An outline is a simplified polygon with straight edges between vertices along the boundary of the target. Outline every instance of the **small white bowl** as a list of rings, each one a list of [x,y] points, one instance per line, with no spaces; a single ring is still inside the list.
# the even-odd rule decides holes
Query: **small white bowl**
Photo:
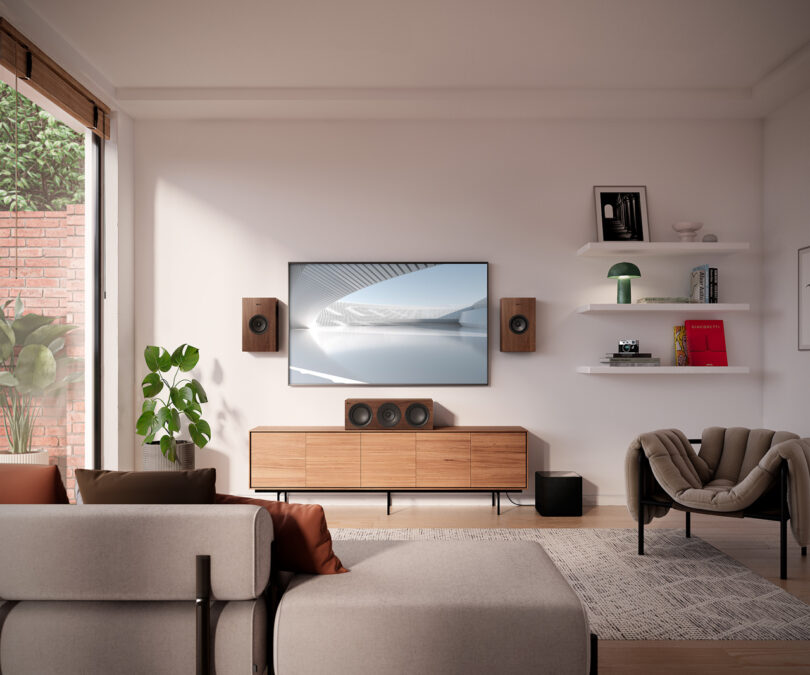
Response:
[[[701,222],[682,221],[674,224],[672,227],[678,235],[681,242],[692,242],[697,240],[697,232],[703,227],[703,223]]]

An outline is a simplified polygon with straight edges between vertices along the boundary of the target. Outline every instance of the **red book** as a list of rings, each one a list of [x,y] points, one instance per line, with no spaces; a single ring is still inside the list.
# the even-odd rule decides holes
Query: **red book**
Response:
[[[686,345],[689,364],[693,366],[728,366],[723,320],[685,320]]]

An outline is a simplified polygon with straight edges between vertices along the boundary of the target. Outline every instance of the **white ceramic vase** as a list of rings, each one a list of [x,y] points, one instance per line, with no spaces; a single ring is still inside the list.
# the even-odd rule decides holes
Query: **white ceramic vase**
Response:
[[[699,222],[684,221],[673,224],[672,226],[673,230],[677,233],[681,242],[694,242],[697,238],[697,232],[703,227],[703,223]]]

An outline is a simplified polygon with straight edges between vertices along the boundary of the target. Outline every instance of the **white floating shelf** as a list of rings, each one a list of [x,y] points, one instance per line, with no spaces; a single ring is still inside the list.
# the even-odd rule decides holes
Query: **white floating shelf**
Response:
[[[750,311],[750,304],[746,303],[653,303],[621,304],[612,303],[608,304],[588,304],[577,307],[576,312],[582,314],[619,312],[628,313],[661,312],[710,313],[723,312],[739,312]]]
[[[577,251],[577,256],[594,257],[604,257],[630,255],[634,256],[651,255],[657,256],[678,255],[693,255],[728,254],[746,251],[750,250],[750,244],[746,242],[588,242]]]
[[[575,372],[583,374],[635,375],[699,375],[720,374],[724,375],[741,374],[750,374],[750,368],[746,366],[733,366],[721,367],[707,366],[703,367],[689,366],[663,366],[655,367],[633,366],[615,366],[601,365],[599,366],[578,366]]]

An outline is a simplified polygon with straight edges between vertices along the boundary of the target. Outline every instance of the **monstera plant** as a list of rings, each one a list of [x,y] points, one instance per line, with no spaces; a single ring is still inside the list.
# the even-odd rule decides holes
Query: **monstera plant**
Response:
[[[145,347],[144,358],[149,372],[142,381],[142,390],[144,397],[142,412],[136,423],[136,433],[145,437],[144,441],[145,447],[151,445],[159,446],[160,452],[172,464],[176,463],[180,451],[193,452],[194,446],[203,448],[211,438],[211,427],[202,417],[202,404],[207,402],[207,396],[199,380],[184,376],[198,364],[200,350],[188,344],[182,344],[171,353],[164,348],[152,345]],[[181,431],[181,415],[186,418],[191,442],[176,439],[175,435]]]
[[[83,379],[83,370],[76,370],[74,366],[84,360],[63,355],[66,335],[78,327],[74,325],[54,323],[55,318],[32,313],[24,314],[23,301],[19,298],[5,302],[0,313],[0,405],[10,452],[14,454],[32,452],[31,445],[36,422],[41,412],[41,400],[45,397],[58,394],[70,384]],[[13,302],[13,319],[5,314]]]

